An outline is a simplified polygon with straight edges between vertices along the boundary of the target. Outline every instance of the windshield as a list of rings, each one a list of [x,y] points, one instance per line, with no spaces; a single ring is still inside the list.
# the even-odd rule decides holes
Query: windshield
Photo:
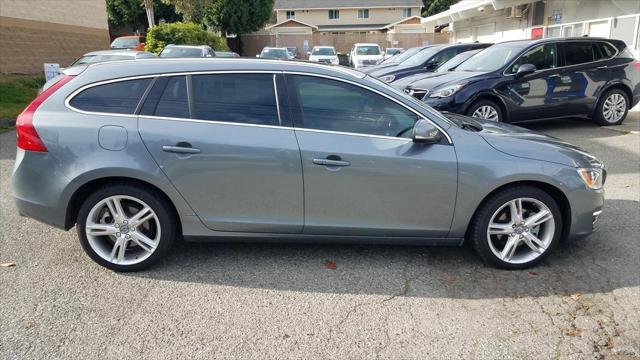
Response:
[[[276,58],[287,59],[288,57],[288,51],[285,49],[264,49],[261,53],[260,57],[269,58]]]
[[[429,47],[420,51],[415,55],[408,58],[400,64],[406,66],[416,66],[424,64],[427,60],[434,56],[434,55],[442,49],[439,47]]]
[[[81,57],[74,62],[70,66],[103,62],[111,61],[124,60],[130,60],[135,58],[134,56],[116,55],[86,55]]]
[[[483,72],[494,71],[499,69],[511,61],[520,53],[522,49],[521,47],[506,46],[493,46],[485,49],[461,64],[456,69],[456,71]]]
[[[479,52],[479,50],[475,50],[471,51],[468,51],[457,55],[452,58],[437,68],[436,72],[444,72],[451,71],[459,65],[471,57]]]
[[[335,55],[335,50],[332,48],[314,48],[312,54],[312,55],[329,56]]]
[[[408,58],[416,54],[420,49],[420,48],[415,47],[417,48],[411,48],[399,54],[392,56],[394,57],[387,58],[384,62],[392,63],[396,64],[400,63],[404,61]]]
[[[112,42],[111,47],[114,48],[132,48],[138,46],[138,38],[117,38]]]
[[[380,49],[378,46],[374,45],[369,45],[365,46],[357,46],[356,49],[356,54],[359,55],[379,55],[381,54]]]
[[[161,52],[160,57],[176,58],[179,57],[202,57],[203,55],[202,49],[198,48],[194,48],[172,47],[167,47]]]
[[[385,54],[388,55],[395,55],[399,53],[400,53],[400,49],[392,48],[388,48],[385,50]]]

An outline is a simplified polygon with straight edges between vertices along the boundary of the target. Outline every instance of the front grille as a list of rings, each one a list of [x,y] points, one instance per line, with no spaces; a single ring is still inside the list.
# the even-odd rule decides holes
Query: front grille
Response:
[[[323,63],[330,64],[331,62],[331,60],[329,59],[319,59],[318,61],[319,63]]]
[[[377,64],[377,60],[363,60],[362,63],[364,65],[373,65]]]

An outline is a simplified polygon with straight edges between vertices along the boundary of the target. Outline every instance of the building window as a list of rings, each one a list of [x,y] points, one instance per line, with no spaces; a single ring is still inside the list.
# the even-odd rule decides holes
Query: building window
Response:
[[[295,11],[286,11],[286,19],[295,19]]]
[[[403,8],[403,18],[407,18],[412,16],[411,8]]]
[[[358,18],[361,19],[365,19],[369,18],[369,9],[358,9]]]
[[[339,19],[339,10],[329,10],[328,13],[328,18],[331,19]]]

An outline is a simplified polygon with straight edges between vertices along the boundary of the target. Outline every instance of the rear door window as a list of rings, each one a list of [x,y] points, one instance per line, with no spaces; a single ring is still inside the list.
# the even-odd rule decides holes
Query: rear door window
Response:
[[[194,119],[261,125],[279,125],[279,119],[274,88],[274,74],[212,74],[208,75],[192,75]]]
[[[616,50],[614,47],[607,43],[601,42],[597,42],[592,46],[594,46],[594,50],[595,60],[605,60],[611,58],[616,54]]]
[[[564,52],[565,66],[568,66],[582,64],[594,61],[593,47],[591,42],[584,41],[582,42],[573,42],[561,43],[561,46],[563,46]]]
[[[109,113],[118,114],[133,114],[135,111],[145,91],[153,79],[150,78],[121,81],[95,86],[87,89],[81,92],[70,100],[69,105],[79,110],[91,112]]]
[[[189,107],[187,91],[186,78],[185,76],[175,76],[168,79],[164,88],[159,98],[156,108],[152,115],[164,117],[183,118],[189,118]]]

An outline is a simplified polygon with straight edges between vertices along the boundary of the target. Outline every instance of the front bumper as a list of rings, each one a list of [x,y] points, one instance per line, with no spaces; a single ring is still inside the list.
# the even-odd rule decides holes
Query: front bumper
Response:
[[[598,220],[603,212],[605,199],[604,194],[604,189],[598,190],[590,190],[585,188],[584,190],[572,193],[568,195],[571,208],[571,222],[568,231],[565,235],[569,240],[581,238],[590,234],[598,228]]]

